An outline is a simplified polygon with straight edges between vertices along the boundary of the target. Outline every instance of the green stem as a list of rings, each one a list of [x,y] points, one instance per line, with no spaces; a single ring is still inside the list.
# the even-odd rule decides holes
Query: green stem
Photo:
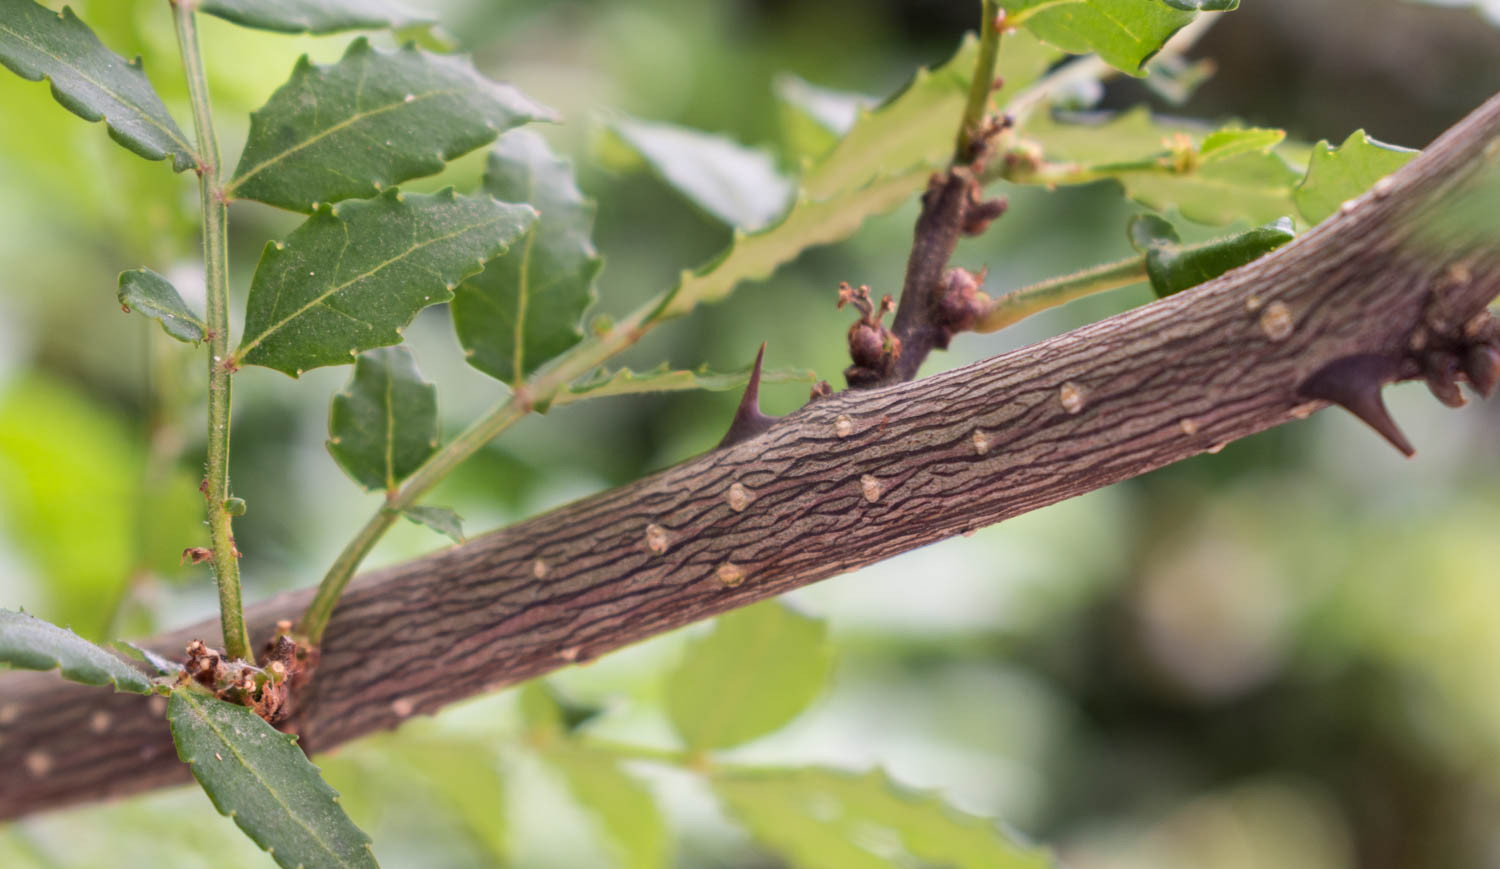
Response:
[[[253,660],[251,644],[244,620],[237,552],[226,502],[230,496],[229,475],[231,369],[225,364],[229,357],[227,212],[219,177],[219,151],[214,128],[205,72],[199,47],[193,5],[185,0],[173,0],[177,39],[187,81],[197,139],[199,186],[203,220],[208,358],[208,419],[206,472],[204,487],[212,552],[212,564],[217,584],[226,654],[232,659]]]
[[[467,428],[419,467],[400,487],[387,493],[386,501],[350,541],[329,568],[302,617],[297,630],[310,644],[319,644],[341,594],[368,553],[405,509],[412,506],[455,468],[536,407],[547,405],[558,392],[608,359],[632,345],[653,325],[651,315],[661,304],[660,298],[650,301],[601,336],[589,338],[541,369],[530,383],[518,388],[513,394]]]
[[[972,330],[980,333],[997,331],[1041,311],[1087,296],[1131,285],[1148,279],[1144,255],[1139,255],[1126,260],[1102,265],[1014,290],[993,300]]]
[[[954,158],[956,165],[972,162],[974,158],[973,148],[976,136],[980,134],[993,89],[1000,37],[999,25],[1003,24],[1004,12],[999,6],[998,0],[982,0],[982,19],[979,54],[971,84],[965,109],[959,128]]]

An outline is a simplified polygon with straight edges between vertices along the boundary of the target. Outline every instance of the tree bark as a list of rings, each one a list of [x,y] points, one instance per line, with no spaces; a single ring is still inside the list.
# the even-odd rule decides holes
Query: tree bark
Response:
[[[1189,291],[1013,352],[914,382],[814,401],[757,437],[413,562],[371,573],[352,585],[334,615],[314,678],[299,697],[293,723],[309,752],[322,751],[466,697],[506,686],[761,599],[1150,471],[1322,408],[1298,387],[1333,360],[1366,355],[1400,361],[1400,376],[1417,376],[1413,345],[1452,339],[1500,293],[1500,108],[1497,95],[1391,178],[1323,224],[1270,256]],[[163,701],[67,684],[52,674],[10,673],[0,686],[0,819],[187,781],[162,719]],[[303,590],[254,606],[248,616],[255,637],[267,637],[277,619],[294,619],[311,595]],[[189,638],[217,639],[217,626],[207,621],[149,644],[175,655]],[[1456,210],[1476,217],[1443,223]]]

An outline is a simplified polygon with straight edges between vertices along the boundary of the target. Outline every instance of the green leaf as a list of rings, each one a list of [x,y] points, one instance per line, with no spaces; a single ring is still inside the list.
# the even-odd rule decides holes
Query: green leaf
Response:
[[[862,111],[872,109],[879,101],[867,95],[834,90],[817,86],[794,75],[782,74],[774,83],[784,140],[790,152],[798,158],[809,160],[826,154],[853,126]]]
[[[1001,0],[1000,5],[1010,12],[1010,26],[1024,25],[1036,37],[1066,52],[1076,54],[1097,53],[1105,62],[1126,73],[1139,76],[1146,61],[1156,54],[1171,36],[1194,19],[1198,10],[1222,11],[1235,8],[1239,0],[1059,0]]]
[[[554,115],[513,88],[486,80],[465,59],[427,54],[409,45],[389,55],[377,51],[363,37],[353,42],[339,63],[319,67],[301,57],[288,81],[252,117],[247,143],[226,194],[303,212],[314,210],[317,204],[370,196],[409,179],[435,174],[444,168],[445,162],[488,143],[507,128]]]
[[[350,821],[338,803],[338,794],[326,784],[291,736],[277,731],[247,707],[227,703],[188,687],[173,691],[166,714],[180,760],[186,763],[219,812],[232,818],[251,840],[267,851],[281,867],[376,867],[369,838]]]
[[[544,734],[573,733],[601,715],[605,711],[602,706],[576,701],[562,694],[550,683],[540,678],[525,684],[520,691],[519,700],[523,721],[528,729]]]
[[[207,327],[203,320],[190,310],[176,289],[166,278],[151,270],[145,268],[122,272],[119,277],[118,299],[127,311],[136,311],[159,321],[167,334],[181,341],[197,343],[203,340]]]
[[[485,262],[505,251],[533,222],[537,214],[530,206],[497,202],[488,195],[456,196],[450,188],[435,195],[402,194],[394,189],[372,200],[322,206],[282,243],[267,244],[250,285],[244,337],[232,361],[274,368],[293,376],[313,367],[347,363],[360,351],[400,343],[402,330],[422,307],[448,301],[457,282],[479,271]]]
[[[729,247],[696,271],[685,271],[654,316],[662,320],[684,315],[699,304],[723,300],[740,282],[764,279],[811,247],[841,241],[853,235],[868,217],[888,212],[925,188],[931,172],[947,164],[954,148],[954,119],[962,113],[977,53],[977,40],[967,36],[953,58],[935,71],[919,70],[913,80],[880,108],[860,114],[849,134],[803,175],[796,200],[778,223],[752,235],[737,231]],[[1001,104],[1041,76],[1058,53],[1021,33],[1008,38],[998,66],[1006,85],[994,97]]]
[[[931,171],[945,166],[953,155],[956,120],[963,112],[978,53],[978,40],[966,36],[951,60],[934,70],[919,69],[909,84],[877,109],[860,112],[853,127],[837,147],[806,172],[801,181],[802,196],[816,201],[863,189],[875,181],[920,166]],[[1001,106],[1041,77],[1061,53],[1022,32],[1005,36],[996,72],[1004,81],[1003,87],[992,95],[992,101]]]
[[[1199,154],[1204,162],[1229,158],[1245,153],[1256,152],[1265,153],[1279,145],[1286,137],[1285,130],[1261,128],[1224,128],[1206,136],[1199,148]]]
[[[1229,271],[1247,264],[1294,239],[1295,233],[1290,218],[1282,218],[1270,224],[1231,236],[1193,245],[1176,244],[1176,232],[1162,233],[1159,225],[1166,222],[1154,216],[1138,216],[1132,220],[1130,228],[1132,243],[1145,252],[1147,272],[1154,291],[1158,297],[1165,297],[1213,279]],[[1154,233],[1154,239],[1145,240]]]
[[[720,616],[709,634],[689,645],[682,663],[669,675],[666,687],[667,714],[690,749],[700,750],[729,748],[776,731],[800,714],[824,688],[833,661],[825,624],[774,602],[764,602]]]
[[[136,61],[129,61],[106,48],[86,25],[66,6],[60,14],[29,0],[0,0],[0,62],[23,78],[31,81],[50,80],[53,97],[70,111],[91,122],[103,119],[111,137],[129,150],[151,161],[171,156],[174,172],[198,165],[194,151]]]
[[[421,776],[427,786],[485,849],[496,865],[508,865],[511,859],[504,803],[504,782],[498,770],[493,753],[482,742],[429,738],[423,739],[401,738],[389,742],[385,750]]]
[[[645,787],[621,770],[612,756],[604,752],[591,750],[564,740],[557,740],[542,751],[542,758],[561,772],[575,798],[596,816],[619,866],[625,869],[655,869],[668,865],[670,841],[664,821],[652,795]]]
[[[392,490],[436,451],[439,440],[435,386],[422,380],[410,351],[400,347],[387,347],[363,353],[356,360],[354,372],[346,388],[332,398],[327,447],[340,467],[356,482],[368,490]]]
[[[748,381],[754,365],[732,372],[712,372],[705,366],[695,370],[670,369],[663,363],[656,368],[645,372],[636,372],[629,369],[598,370],[590,377],[572,384],[553,399],[552,405],[557,406],[588,399],[657,392],[698,390],[719,391],[742,388]],[[793,370],[763,370],[761,381],[767,383],[810,382],[816,380],[816,373],[807,369]]]
[[[410,521],[427,527],[451,539],[456,543],[464,542],[462,527],[462,517],[449,508],[421,505],[412,505],[402,509],[402,514]]]
[[[622,144],[642,160],[660,178],[709,215],[732,227],[750,231],[765,227],[784,212],[793,192],[793,183],[778,172],[773,157],[762,149],[746,147],[721,136],[668,124],[619,118],[610,124],[610,130]]]
[[[1277,131],[1230,128],[1212,132],[1187,124],[1154,120],[1143,107],[1099,123],[1066,123],[1038,114],[1025,127],[1025,135],[1041,145],[1047,160],[1076,163],[1061,175],[1043,175],[1031,180],[1052,184],[1076,184],[1108,179],[1119,182],[1127,196],[1158,211],[1177,207],[1189,219],[1217,226],[1241,219],[1262,224],[1296,212],[1292,194],[1300,176],[1273,148],[1278,143]]]
[[[1138,252],[1143,254],[1160,245],[1179,244],[1181,240],[1176,228],[1166,219],[1154,214],[1146,213],[1133,216],[1127,224],[1127,233],[1133,248]]]
[[[70,631],[22,612],[0,609],[0,662],[19,669],[44,670],[59,669],[63,678],[89,685],[112,685],[117,692],[148,694],[153,691],[153,682],[147,676],[111,652],[84,639]]]
[[[149,649],[124,640],[120,640],[113,643],[115,647],[149,664],[157,675],[170,676],[175,676],[184,670],[184,666]]]
[[[199,10],[243,26],[286,33],[310,33],[321,34],[354,29],[402,28],[429,23],[434,19],[412,11],[392,0],[202,0]]]
[[[1017,841],[989,819],[957,811],[934,794],[915,793],[901,788],[879,770],[860,775],[815,768],[781,771],[716,773],[711,783],[731,814],[740,819],[756,838],[797,866],[848,869],[884,869],[920,865],[952,867],[956,869],[1042,869],[1056,865],[1047,852]]]
[[[581,340],[580,319],[595,297],[593,285],[602,263],[591,241],[594,206],[577,188],[570,165],[554,155],[540,136],[530,130],[516,130],[504,136],[491,152],[483,189],[502,201],[530,203],[540,215],[514,254],[491,261],[482,272],[459,285],[452,307],[453,325],[471,366],[512,385]]]
[[[1311,224],[1320,223],[1337,212],[1342,203],[1362,194],[1381,178],[1401,168],[1420,152],[1382,143],[1368,137],[1363,130],[1356,130],[1336,150],[1326,141],[1320,141],[1314,148],[1306,176],[1296,190],[1296,204],[1304,218]]]

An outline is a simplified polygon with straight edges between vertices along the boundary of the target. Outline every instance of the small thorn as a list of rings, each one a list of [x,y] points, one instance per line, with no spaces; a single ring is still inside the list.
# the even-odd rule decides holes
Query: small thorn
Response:
[[[1465,353],[1463,364],[1464,369],[1472,386],[1482,397],[1489,398],[1500,384],[1500,348],[1490,344],[1474,344],[1469,347]]]
[[[1309,377],[1298,389],[1298,394],[1305,398],[1328,401],[1340,405],[1363,421],[1409,458],[1415,454],[1415,450],[1391,417],[1381,398],[1381,389],[1384,384],[1395,380],[1398,375],[1399,360],[1375,354],[1362,354],[1341,358],[1329,363]]]
[[[750,439],[770,428],[778,418],[766,415],[758,407],[759,390],[765,346],[764,341],[759,350],[747,385],[728,431],[716,448],[727,447]]]

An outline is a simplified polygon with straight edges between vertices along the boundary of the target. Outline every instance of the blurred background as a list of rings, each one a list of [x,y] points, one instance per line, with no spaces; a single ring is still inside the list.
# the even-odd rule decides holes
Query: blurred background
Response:
[[[1500,402],[1445,411],[1419,386],[1400,386],[1387,399],[1421,453],[1408,462],[1349,417],[1323,413],[1129,482],[794,593],[787,602],[830,623],[838,663],[825,694],[790,727],[737,753],[745,761],[883,768],[905,785],[938,789],[958,808],[1000,819],[1083,869],[1500,867],[1500,439]],[[204,535],[196,486],[202,459],[201,360],[114,302],[118,271],[150,265],[201,298],[192,181],[130,155],[53,102],[44,86],[1,75],[0,80],[0,600],[99,638],[143,635],[213,613],[208,570],[176,563]],[[709,129],[778,152],[786,136],[772,86],[778,74],[883,97],[921,66],[943,62],[977,18],[979,3],[920,0],[613,0],[412,0],[431,9],[484,70],[562,111],[566,123],[544,130],[600,206],[595,240],[607,259],[597,311],[623,314],[723,247],[730,233],[645,174],[606,172],[589,156],[600,119],[622,114]],[[1147,101],[1172,114],[1283,127],[1296,139],[1340,141],[1359,126],[1383,141],[1419,148],[1500,88],[1500,30],[1477,11],[1382,0],[1254,0],[1221,20],[1192,53],[1214,59],[1218,72],[1185,106],[1166,106],[1138,82],[1114,80],[1102,92],[1103,108]],[[515,867],[615,866],[596,823],[526,751],[513,693],[480,698],[321,760],[386,866],[485,866],[501,860],[429,795],[468,799],[470,783],[423,775],[393,760],[408,735],[485,744],[510,796],[497,815]],[[233,482],[250,510],[236,525],[249,600],[313,583],[378,501],[340,475],[325,451],[327,402],[351,372],[322,368],[295,382],[274,371],[249,368],[236,377]],[[473,534],[630,480],[711,448],[728,421],[735,397],[709,393],[587,402],[526,420],[468,464],[428,500],[457,508]],[[897,290],[916,212],[914,202],[839,245],[810,252],[768,281],[651,334],[625,361],[741,368],[765,339],[769,366],[810,368],[840,386],[848,315],[833,308],[840,280]],[[194,788],[0,826],[0,866],[272,866]],[[1125,219],[1137,210],[1107,184],[1060,191],[1010,190],[1011,211],[984,237],[965,242],[956,262],[989,265],[991,287],[1008,288],[1126,255]],[[226,162],[233,165],[252,110],[284,80],[300,53],[331,63],[349,40],[258,34],[207,18],[201,26]],[[659,682],[697,626],[555,676],[558,689],[606,709],[594,732],[615,739],[669,745]],[[639,766],[668,817],[670,866],[769,867],[783,865],[725,818],[692,775]],[[73,6],[119,54],[138,55],[177,116],[189,117],[165,2],[81,0]],[[426,310],[408,333],[424,375],[437,382],[446,432],[456,432],[501,396],[498,385],[465,366],[442,308]],[[996,336],[962,336],[928,371],[992,355],[1150,300],[1144,286],[1054,310]],[[237,310],[261,245],[296,225],[294,216],[242,202],[230,210]],[[432,532],[402,522],[370,564],[402,560],[444,544]],[[482,151],[414,187],[477,184]],[[767,387],[766,410],[780,414],[803,403],[807,386]]]

